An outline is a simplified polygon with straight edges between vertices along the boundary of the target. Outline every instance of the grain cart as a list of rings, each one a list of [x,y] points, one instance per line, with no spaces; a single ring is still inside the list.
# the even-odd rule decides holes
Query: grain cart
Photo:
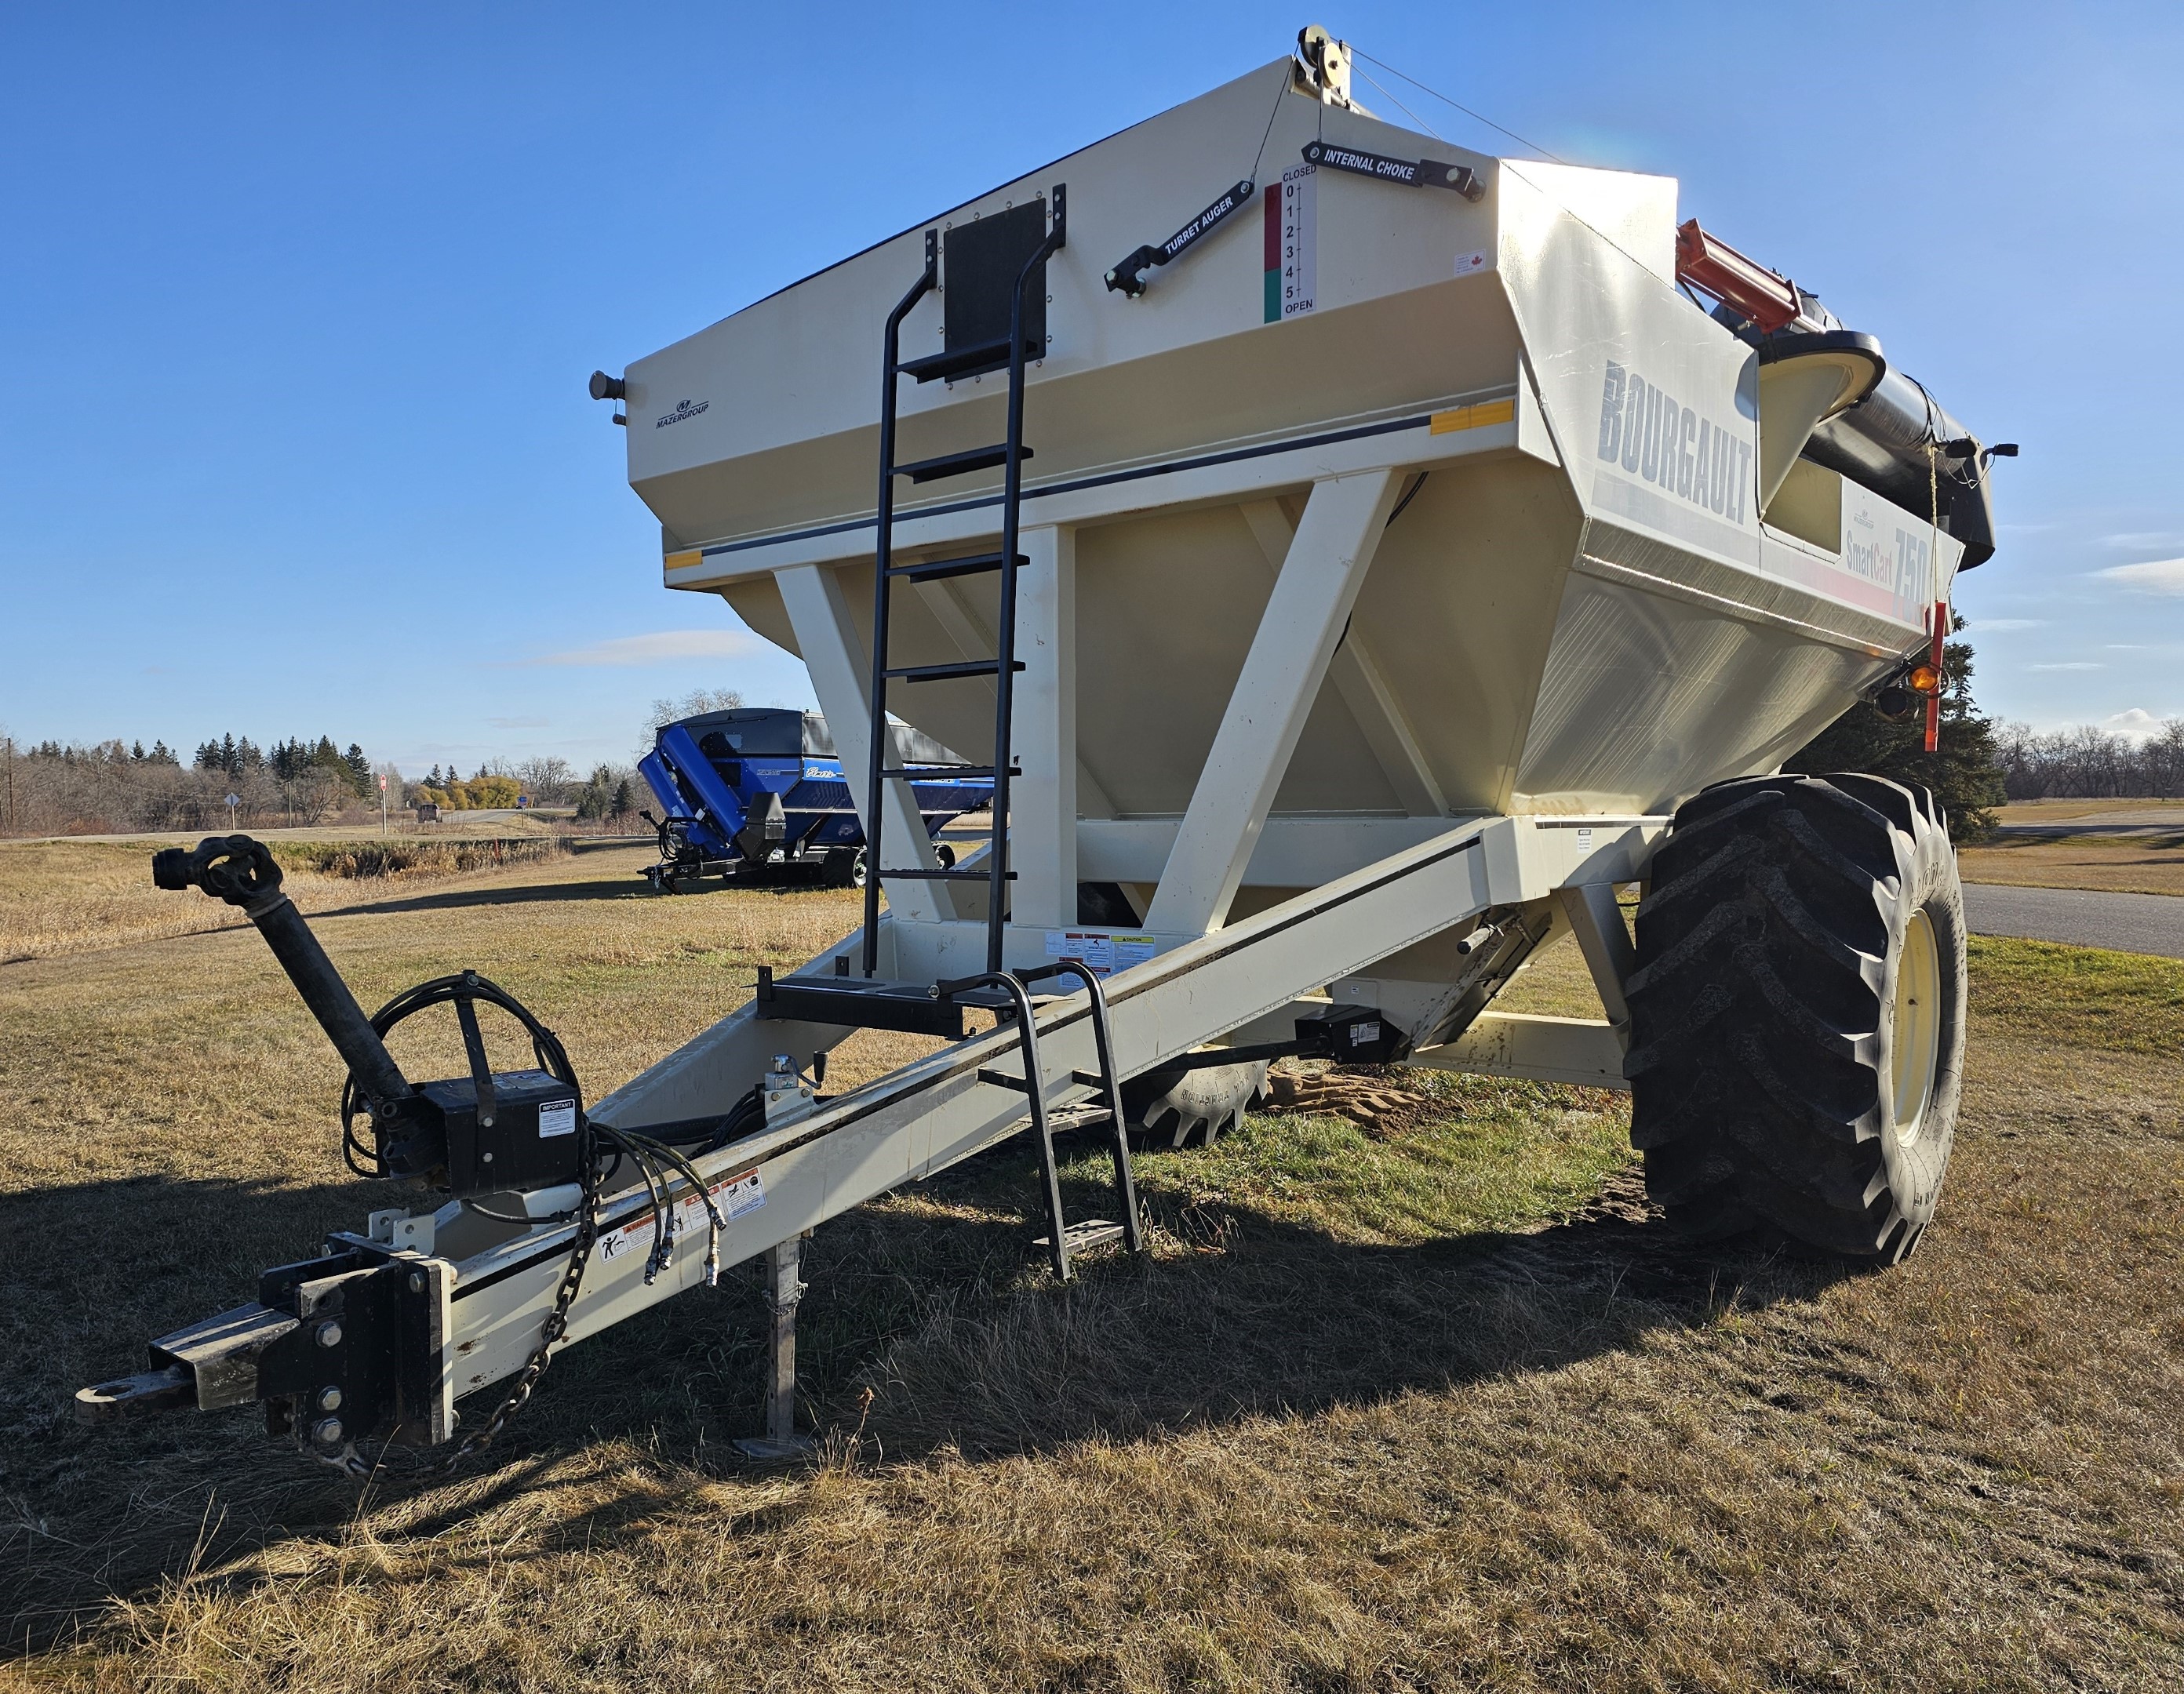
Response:
[[[854,786],[872,868],[862,925],[633,1080],[588,1102],[552,1035],[478,977],[449,977],[365,1019],[246,843],[215,839],[164,869],[251,912],[352,1064],[344,1119],[358,1167],[416,1185],[317,1259],[268,1274],[256,1302],[154,1342],[151,1370],[84,1391],[85,1414],[254,1402],[323,1457],[387,1433],[418,1443],[490,1436],[561,1346],[765,1254],[777,1313],[769,1429],[787,1439],[798,1241],[827,1218],[1023,1134],[1039,1153],[1045,1253],[1061,1277],[1095,1244],[1139,1244],[1123,1089],[1187,1091],[1216,1118],[1269,1056],[1299,1053],[1630,1089],[1651,1194],[1697,1236],[1763,1226],[1851,1260],[1898,1259],[1933,1217],[1961,1096],[1964,936],[1953,854],[1932,797],[1871,777],[1777,775],[1782,760],[1862,696],[1913,712],[1931,691],[1952,578],[1992,553],[1988,449],[1811,295],[1683,220],[1673,180],[1483,156],[1384,121],[1351,97],[1347,47],[1313,29],[1284,58],[913,226],[592,385],[626,425],[630,483],[660,521],[666,586],[724,600],[748,626],[802,658]],[[377,1037],[436,1000],[528,1019],[539,1068],[441,1081],[411,1086]],[[984,765],[1004,830],[977,858],[942,863],[885,726],[894,716]],[[1494,998],[1542,945],[1572,934],[1607,1013],[1592,1021],[1502,1013]],[[867,1027],[939,1038],[928,1056],[833,1098],[815,1091],[827,1050]],[[1052,1137],[1074,1123],[1113,1148],[1113,1217],[1064,1218]],[[1644,889],[1632,938],[1616,890]]]
[[[661,858],[644,874],[654,890],[674,894],[708,876],[728,882],[774,876],[861,887],[866,881],[864,841],[841,764],[823,715],[790,709],[738,708],[702,714],[661,725],[638,768],[661,811],[640,813],[657,832]],[[890,724],[894,764],[913,772],[912,791],[926,832],[936,835],[948,822],[991,804],[992,780],[961,775],[967,761],[904,725]],[[944,845],[937,851],[952,865],[953,849]]]

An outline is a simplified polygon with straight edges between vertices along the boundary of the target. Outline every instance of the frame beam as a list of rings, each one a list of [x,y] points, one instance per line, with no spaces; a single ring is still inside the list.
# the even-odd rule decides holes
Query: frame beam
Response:
[[[1340,640],[1329,665],[1329,680],[1334,683],[1404,808],[1413,815],[1443,816],[1449,811],[1446,799],[1412,731],[1367,642],[1352,629]],[[1278,501],[1266,499],[1244,503],[1240,509],[1271,568],[1279,572],[1296,529]]]
[[[1148,930],[1205,934],[1223,925],[1392,508],[1399,480],[1394,470],[1384,469],[1315,483],[1232,694],[1145,920]]]
[[[1023,774],[1011,786],[1011,864],[1017,875],[1011,903],[1011,922],[1045,928],[1069,928],[1077,923],[1078,818],[1075,532],[1067,527],[1043,526],[1022,531],[1019,547],[1029,562],[1018,573],[1019,650],[1027,664],[1014,695],[1011,741]]]

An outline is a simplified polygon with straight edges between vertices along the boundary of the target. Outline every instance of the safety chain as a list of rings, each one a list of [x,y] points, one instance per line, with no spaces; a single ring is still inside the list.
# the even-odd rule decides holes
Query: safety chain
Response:
[[[526,1403],[550,1362],[551,1349],[567,1331],[567,1314],[579,1291],[597,1239],[597,1208],[593,1163],[588,1148],[583,1164],[583,1190],[577,1240],[558,1289],[552,1310],[543,1323],[538,1342],[507,1394],[486,1423],[461,1441],[454,1452],[433,1469],[433,1475],[448,1475],[490,1443]]]

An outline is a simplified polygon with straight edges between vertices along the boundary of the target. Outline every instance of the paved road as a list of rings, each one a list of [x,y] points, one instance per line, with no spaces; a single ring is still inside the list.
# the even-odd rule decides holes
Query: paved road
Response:
[[[1975,884],[1967,884],[1963,890],[1969,927],[1976,934],[2027,938],[2106,949],[2184,958],[2184,897]]]

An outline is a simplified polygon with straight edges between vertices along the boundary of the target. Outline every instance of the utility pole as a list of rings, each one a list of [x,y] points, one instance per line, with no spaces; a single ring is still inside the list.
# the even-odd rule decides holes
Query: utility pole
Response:
[[[378,783],[382,808],[382,836],[387,832],[387,777],[382,774],[378,776]]]

